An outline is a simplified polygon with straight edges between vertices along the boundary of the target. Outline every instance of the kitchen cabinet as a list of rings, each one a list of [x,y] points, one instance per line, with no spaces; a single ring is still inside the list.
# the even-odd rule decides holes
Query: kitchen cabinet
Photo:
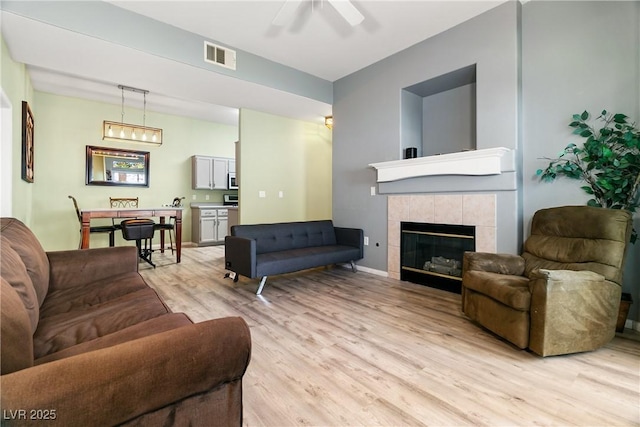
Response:
[[[200,246],[220,244],[224,243],[225,236],[228,234],[228,208],[213,206],[196,206],[192,204],[191,208],[192,214],[192,242]]]
[[[192,157],[192,189],[220,189],[224,190],[228,189],[229,161],[233,161],[235,166],[235,161],[232,159],[197,155]]]

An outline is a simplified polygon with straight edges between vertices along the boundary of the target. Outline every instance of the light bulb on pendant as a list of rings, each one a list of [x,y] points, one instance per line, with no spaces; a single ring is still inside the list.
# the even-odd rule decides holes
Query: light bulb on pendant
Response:
[[[123,128],[122,126],[120,133],[120,138],[123,139],[125,138],[124,126]]]
[[[113,131],[111,125],[109,125],[108,131],[108,135],[109,137],[113,137]]]
[[[146,129],[143,134],[142,139],[143,141],[147,141]]]
[[[154,142],[158,141],[157,140],[156,132],[154,132],[152,137],[152,141]]]
[[[136,138],[135,129],[132,129],[131,135],[131,139],[135,140]]]

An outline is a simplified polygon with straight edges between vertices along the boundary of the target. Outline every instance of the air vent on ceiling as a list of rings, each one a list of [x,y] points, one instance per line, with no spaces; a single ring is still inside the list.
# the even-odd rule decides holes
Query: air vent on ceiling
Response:
[[[206,41],[204,43],[204,56],[205,62],[207,62],[221,66],[227,68],[235,70],[236,68],[236,51],[216,45]]]

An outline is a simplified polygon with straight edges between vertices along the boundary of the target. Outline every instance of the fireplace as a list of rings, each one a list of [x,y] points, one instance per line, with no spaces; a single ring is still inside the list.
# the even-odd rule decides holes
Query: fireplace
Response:
[[[400,260],[401,266],[400,279],[457,293],[461,293],[462,260],[464,251],[475,251],[475,227],[467,225],[438,224],[402,221],[401,226]]]

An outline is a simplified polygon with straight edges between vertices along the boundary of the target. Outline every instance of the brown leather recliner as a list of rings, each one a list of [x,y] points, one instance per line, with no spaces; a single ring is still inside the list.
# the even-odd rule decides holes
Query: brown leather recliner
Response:
[[[462,289],[462,311],[471,319],[520,348],[528,348],[542,356],[557,355],[594,350],[609,342],[614,336],[621,295],[622,274],[626,248],[631,235],[632,215],[628,211],[582,206],[566,206],[536,211],[533,218],[530,237],[525,241],[523,256],[472,252],[464,254]]]

